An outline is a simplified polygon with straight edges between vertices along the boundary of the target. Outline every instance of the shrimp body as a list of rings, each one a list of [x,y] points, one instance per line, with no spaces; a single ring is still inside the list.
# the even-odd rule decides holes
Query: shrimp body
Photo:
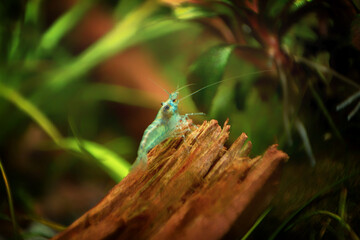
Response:
[[[155,119],[146,129],[143,135],[138,151],[138,155],[136,160],[133,166],[140,165],[147,165],[147,153],[153,148],[164,140],[174,135],[177,129],[179,129],[186,121],[188,115],[180,115],[178,111],[178,106],[179,100],[177,99],[178,95],[178,92],[174,92],[169,95],[168,100],[162,103],[162,106],[159,111]]]
[[[188,116],[193,115],[206,115],[203,113],[191,113],[180,115],[178,111],[178,106],[179,102],[186,98],[191,96],[207,88],[218,84],[224,81],[222,80],[208,85],[203,87],[192,93],[184,97],[179,100],[177,98],[179,93],[178,92],[181,88],[174,92],[170,94],[168,100],[162,103],[162,106],[159,111],[154,121],[146,128],[139,146],[137,158],[133,165],[133,167],[140,164],[143,166],[147,166],[147,153],[153,148],[164,140],[170,137],[173,137],[179,134],[178,129],[182,129],[187,124]],[[265,71],[256,72],[259,73],[273,70],[265,70]],[[189,127],[184,131],[190,130]]]

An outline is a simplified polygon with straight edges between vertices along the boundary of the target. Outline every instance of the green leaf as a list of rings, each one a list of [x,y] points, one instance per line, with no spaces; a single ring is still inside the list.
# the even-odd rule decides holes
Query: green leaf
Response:
[[[208,112],[209,117],[216,119],[220,121],[224,121],[229,117],[228,112],[232,111],[234,106],[234,102],[235,94],[234,90],[236,82],[234,81],[228,81],[218,87],[218,89],[215,95],[212,99],[208,101],[211,106],[209,109],[209,114]]]
[[[196,83],[196,86],[200,86],[203,87],[208,85],[213,84],[221,80],[228,62],[230,56],[232,52],[236,45],[219,45],[211,48],[198,58],[196,62],[191,66],[190,71],[189,78],[189,82]],[[209,87],[200,94],[194,95],[194,99],[197,104],[202,111],[206,111],[211,107],[208,100],[214,98],[216,91],[216,87]]]
[[[249,90],[248,94],[245,99],[245,105],[243,110],[238,112],[231,112],[230,119],[230,124],[232,124],[232,132],[236,132],[238,133],[245,132],[252,141],[257,143],[252,146],[252,152],[254,155],[262,153],[269,145],[273,143],[278,133],[282,128],[281,121],[281,105],[278,96],[274,95],[266,101],[262,101],[257,90],[253,88]]]
[[[313,0],[296,0],[294,3],[295,7],[298,8],[304,6],[307,2],[311,2]]]
[[[278,15],[287,5],[289,1],[290,0],[278,0],[274,1],[269,1],[267,6],[268,10],[268,13],[267,13],[270,17],[274,17]]]
[[[9,62],[15,59],[17,54],[17,52],[19,49],[21,34],[21,25],[18,21],[18,23],[16,23],[15,28],[12,35],[11,40],[10,46],[8,54],[8,60]]]
[[[90,154],[103,169],[117,182],[118,182],[128,174],[130,169],[130,164],[126,160],[122,158],[112,151],[99,144],[92,142],[83,140],[79,141],[79,139],[73,138],[67,138],[62,140],[59,145],[63,148],[68,149],[83,155],[86,150],[86,154]]]
[[[150,1],[146,2],[137,9],[128,14],[125,18],[115,25],[111,31],[87,49],[75,59],[59,70],[52,73],[46,87],[50,91],[54,89],[61,90],[71,81],[87,73],[91,69],[98,64],[119,52],[125,49],[133,44],[132,38],[136,36],[140,31],[143,22],[156,10],[158,6],[155,1]]]
[[[341,134],[333,120],[330,114],[326,108],[325,105],[320,97],[317,93],[312,85],[311,83],[309,87],[314,98],[320,109],[326,118],[328,122],[328,123],[337,137],[338,137],[338,139],[344,142],[344,139],[343,139]]]
[[[340,198],[339,202],[338,213],[339,215],[342,219],[346,220],[346,205],[347,193],[347,189],[345,188],[343,188],[340,194]]]
[[[278,239],[278,235],[287,227],[287,229],[288,229],[294,226],[291,224],[289,224],[293,219],[297,217],[299,213],[305,209],[308,206],[315,200],[329,192],[334,190],[339,187],[347,180],[357,176],[359,175],[359,172],[355,172],[354,174],[348,175],[337,181],[333,183],[329,186],[324,188],[320,191],[317,193],[307,201],[299,208],[292,213],[281,223],[268,239],[271,240]]]
[[[162,18],[158,19],[154,19],[150,20],[148,24],[146,24],[142,30],[132,38],[132,45],[151,40],[171,33],[178,31],[184,30],[190,27],[190,24],[186,22],[177,21],[173,19],[167,19]]]
[[[326,210],[318,210],[316,211],[315,211],[305,215],[303,218],[299,219],[296,223],[297,223],[300,221],[309,221],[309,218],[316,215],[324,215],[339,222],[348,232],[352,240],[359,240],[359,237],[347,222],[340,216],[336,214]],[[296,224],[293,224],[286,229],[288,230],[294,226]]]
[[[15,105],[21,110],[32,118],[52,139],[55,143],[59,143],[60,139],[62,138],[60,133],[57,129],[52,123],[38,108],[16,91],[0,83],[0,97],[2,97],[11,102]]]
[[[241,239],[242,240],[247,240],[250,235],[262,221],[268,214],[271,210],[271,207],[270,207],[266,209],[256,221],[254,224],[248,231]]]
[[[5,185],[5,186],[7,193],[9,208],[14,231],[15,237],[16,239],[19,232],[19,228],[16,220],[14,208],[12,196],[10,188],[6,174],[2,164],[1,158],[0,160],[0,168],[1,172]]]
[[[38,47],[38,51],[44,50],[49,51],[55,47],[58,43],[79,21],[83,16],[90,8],[93,4],[94,0],[81,0],[73,7],[68,11],[56,20],[50,27],[43,35],[41,39]]]
[[[38,20],[40,15],[39,13],[41,5],[41,0],[29,0],[26,5],[25,10],[24,22],[27,23],[33,23],[33,24],[37,23]]]
[[[175,8],[174,13],[174,14],[177,19],[184,20],[190,20],[200,18],[212,17],[217,15],[217,13],[213,12],[198,5],[188,4],[184,4]]]
[[[297,118],[296,118],[294,123],[295,127],[297,130],[299,135],[302,140],[304,148],[309,158],[311,166],[315,166],[316,162],[311,146],[309,137],[305,127],[302,121],[301,121]]]
[[[189,23],[176,21],[163,14],[157,14],[158,5],[153,1],[147,1],[137,9],[129,13],[116,24],[112,30],[74,59],[68,62],[63,66],[51,72],[46,73],[43,77],[49,79],[42,87],[40,91],[31,98],[36,101],[44,95],[54,92],[62,91],[67,85],[80,81],[82,76],[84,75],[94,67],[110,57],[132,46],[176,31],[183,30],[189,27]]]
[[[59,232],[65,230],[66,228],[66,226],[59,224],[55,222],[53,222],[44,218],[34,215],[27,215],[29,216],[24,216],[25,219],[35,222],[39,224],[41,224]]]
[[[130,1],[118,1],[118,3],[115,8],[114,12],[114,16],[117,18],[123,18],[132,11],[134,10],[141,5],[144,1],[145,0],[132,0]]]

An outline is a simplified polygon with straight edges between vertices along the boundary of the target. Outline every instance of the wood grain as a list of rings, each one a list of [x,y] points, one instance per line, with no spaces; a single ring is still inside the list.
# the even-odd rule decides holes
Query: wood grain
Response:
[[[181,137],[164,141],[148,153],[148,167],[135,169],[109,192],[107,196],[97,205],[52,239],[202,239],[214,239],[238,237],[244,235],[261,213],[266,209],[275,193],[279,179],[281,166],[288,158],[287,154],[278,150],[276,145],[270,146],[262,156],[250,158],[251,143],[244,132],[227,150],[224,145],[229,136],[229,127],[226,122],[222,129],[214,119],[209,122],[205,122],[198,128],[193,128],[184,141]]]

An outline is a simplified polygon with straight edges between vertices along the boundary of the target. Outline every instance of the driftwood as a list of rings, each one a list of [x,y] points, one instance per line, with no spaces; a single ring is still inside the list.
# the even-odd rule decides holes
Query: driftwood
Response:
[[[135,169],[110,191],[110,192],[100,203],[77,220],[65,230],[52,239],[198,239],[213,239],[242,237],[269,204],[275,192],[281,166],[288,158],[287,154],[278,150],[276,145],[270,146],[263,155],[252,159],[248,157],[251,149],[251,142],[247,140],[247,136],[243,133],[228,150],[223,146],[228,138],[230,126],[226,122],[222,130],[215,120],[204,123],[187,136],[185,142],[181,137],[164,141],[148,153],[148,165],[146,169],[139,168]]]

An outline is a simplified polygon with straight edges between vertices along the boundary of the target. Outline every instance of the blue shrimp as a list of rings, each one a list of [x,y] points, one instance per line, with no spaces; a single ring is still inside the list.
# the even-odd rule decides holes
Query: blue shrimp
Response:
[[[179,114],[178,109],[178,105],[179,101],[177,98],[179,93],[176,91],[168,95],[170,96],[167,101],[163,102],[161,107],[155,119],[146,129],[143,135],[138,151],[138,155],[136,160],[133,165],[133,167],[139,165],[146,166],[147,162],[147,153],[153,148],[164,140],[174,135],[177,129],[181,128],[186,123],[189,115],[204,115],[204,113],[193,113],[182,115]]]
[[[203,113],[190,113],[182,115],[179,114],[178,107],[179,102],[186,98],[187,98],[207,88],[225,81],[223,80],[208,85],[199,89],[196,91],[178,100],[179,89],[172,93],[168,93],[169,97],[167,101],[163,102],[161,107],[154,121],[146,128],[139,146],[137,158],[133,165],[133,168],[138,165],[146,166],[147,162],[147,153],[153,148],[167,138],[175,136],[178,129],[180,129],[187,124],[188,116],[193,115],[206,115]],[[264,70],[256,73],[266,72],[272,70]],[[237,78],[241,76],[237,76]]]

